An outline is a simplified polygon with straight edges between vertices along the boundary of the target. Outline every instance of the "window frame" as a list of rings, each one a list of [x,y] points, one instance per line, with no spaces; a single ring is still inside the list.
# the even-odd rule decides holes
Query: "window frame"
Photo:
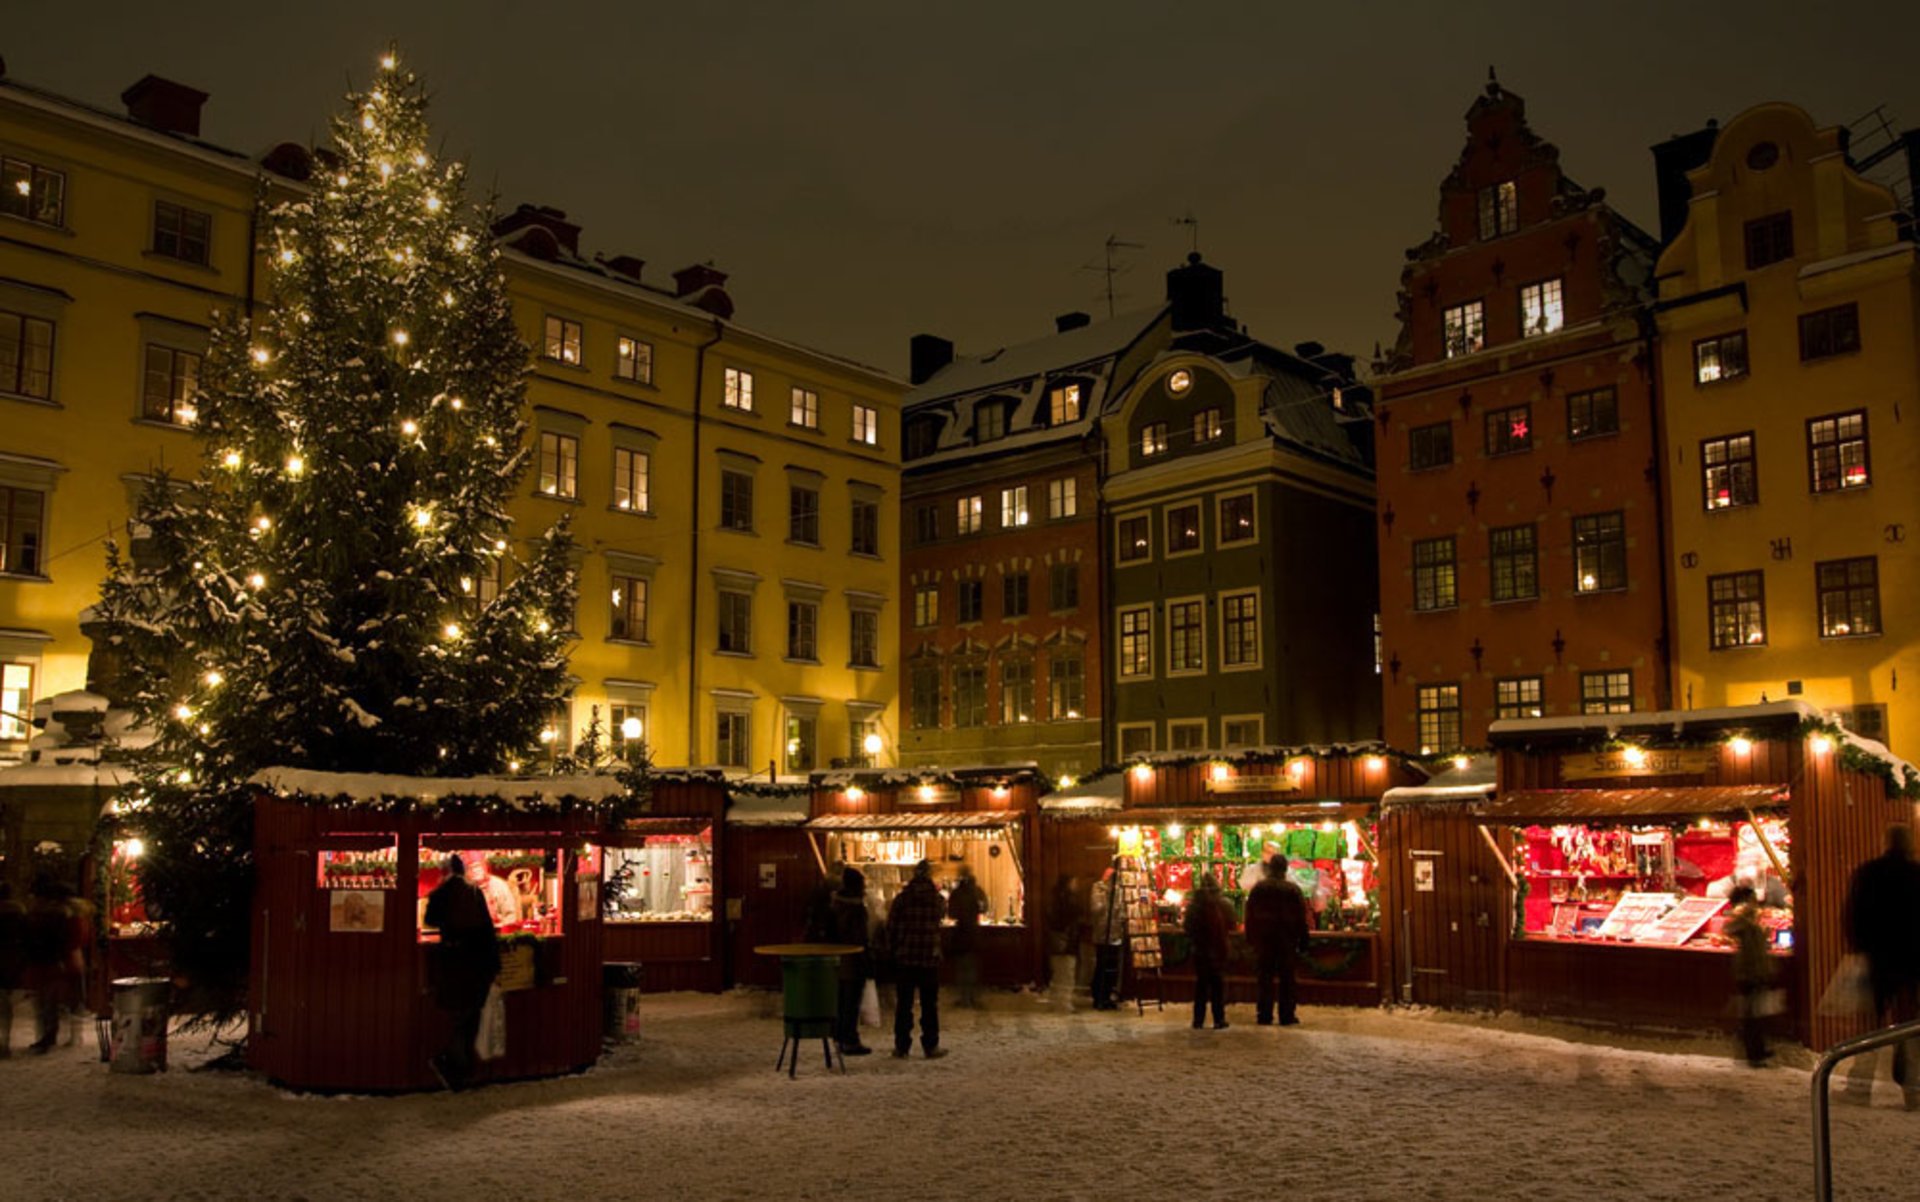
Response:
[[[65,170],[46,166],[34,160],[9,155],[0,157],[0,213],[47,228],[65,229],[68,174]],[[50,219],[43,213],[46,207],[45,196],[48,191],[56,194]],[[23,178],[29,186],[25,192],[18,191],[17,184]],[[16,211],[12,196],[23,196]],[[36,194],[41,198],[36,205]]]
[[[1081,384],[1077,382],[1067,382],[1049,388],[1047,392],[1049,425],[1055,427],[1066,425],[1079,420],[1083,413]]]
[[[46,533],[50,514],[52,489],[0,481],[0,576],[19,579],[47,580]],[[21,515],[24,506],[21,500],[25,495],[35,498],[31,515],[23,519]]]
[[[1442,334],[1443,358],[1450,359],[1470,356],[1486,349],[1485,315],[1484,298],[1478,298],[1442,308]]]
[[[1821,640],[1834,640],[1878,637],[1883,634],[1885,613],[1881,601],[1877,554],[1820,561],[1815,562],[1816,618]],[[1870,565],[1869,580],[1856,583],[1848,573],[1836,586],[1824,580],[1828,569],[1838,569],[1845,573],[1860,564]],[[1829,601],[1838,596],[1847,608],[1847,629],[1836,631],[1835,624],[1829,621]],[[1853,619],[1860,612],[1856,605],[1863,597],[1870,612],[1871,628],[1855,629]]]
[[[1024,484],[1000,488],[1000,524],[1002,529],[1018,529],[1030,524],[1032,515],[1028,500],[1029,486]]]
[[[1582,442],[1599,438],[1618,435],[1620,431],[1617,388],[1611,384],[1568,394],[1566,399],[1569,442]],[[1602,397],[1606,398],[1605,411],[1610,419],[1604,427],[1596,425],[1596,416],[1601,410],[1596,401]],[[1577,415],[1583,401],[1589,428],[1583,429],[1579,426]]]
[[[956,625],[971,625],[984,621],[984,581],[979,576],[955,580],[954,621]]]
[[[1221,591],[1218,595],[1219,633],[1219,669],[1221,673],[1260,670],[1264,662],[1264,641],[1262,625],[1262,589],[1256,587]],[[1244,627],[1240,633],[1242,657],[1237,659],[1231,654],[1235,647],[1235,627]],[[1251,601],[1251,613],[1235,614],[1236,604]],[[1251,658],[1245,657],[1245,649],[1250,638]]]
[[[945,689],[944,672],[940,661],[922,657],[912,662],[908,669],[908,693],[907,702],[910,725],[917,730],[937,730],[943,727]]]
[[[722,408],[737,412],[755,413],[754,386],[754,372],[750,369],[729,365],[723,369],[723,382]]]
[[[1786,209],[1744,221],[1742,242],[1744,255],[1745,270],[1752,272],[1795,257],[1795,243],[1792,209]]]
[[[584,334],[582,322],[557,313],[547,312],[543,315],[542,359],[571,367],[581,367],[584,363]]]
[[[1223,411],[1217,406],[1209,406],[1193,412],[1193,440],[1196,445],[1205,445],[1223,439],[1225,435]]]
[[[984,494],[977,493],[957,498],[955,507],[956,517],[956,535],[961,537],[977,535],[984,531]]]
[[[1168,677],[1203,675],[1207,672],[1207,608],[1204,594],[1167,598],[1165,604],[1167,628],[1166,673]],[[1187,639],[1190,654],[1184,662],[1180,656],[1183,633]],[[1190,618],[1190,623],[1183,626],[1182,616]]]
[[[1747,378],[1750,370],[1746,332],[1744,328],[1694,340],[1692,344],[1694,382],[1696,387],[1707,387]],[[1709,377],[1703,374],[1707,368],[1702,357],[1709,351],[1713,354],[1715,375]],[[1737,347],[1737,364],[1730,364],[1728,351]]]
[[[1464,745],[1463,687],[1458,681],[1416,684],[1416,735],[1422,755],[1447,754]]]
[[[1610,668],[1582,672],[1579,678],[1581,715],[1600,715],[1630,713],[1634,709],[1633,674],[1631,669]],[[1622,682],[1625,686],[1623,693],[1614,687]]]
[[[716,611],[716,652],[725,655],[750,656],[755,654],[754,647],[752,613],[753,593],[747,589],[722,587],[718,591]]]
[[[191,401],[206,360],[203,352],[153,340],[143,342],[140,417],[142,421],[183,429],[190,429],[197,425],[197,406]],[[168,365],[165,373],[167,381],[166,412],[160,412],[155,408],[153,386],[157,373],[154,367],[155,355],[164,356]],[[182,384],[189,377],[182,369],[185,360],[192,360],[191,385],[183,390]]]
[[[787,630],[785,659],[797,662],[820,663],[820,605],[817,599],[790,596],[786,600],[786,616]]]
[[[1077,477],[1065,476],[1048,480],[1048,520],[1061,520],[1076,517],[1078,513],[1077,502]]]
[[[0,324],[12,320],[18,329],[15,355],[11,380],[0,379],[0,395],[47,403],[52,401],[57,340],[57,323],[52,319],[15,310],[0,310]],[[30,349],[34,346],[29,337],[30,329],[44,326],[44,391],[30,391],[27,386],[31,369]]]
[[[938,583],[923,583],[915,586],[912,597],[914,626],[917,629],[930,629],[939,626],[940,594],[941,590]]]
[[[737,533],[756,533],[755,509],[756,503],[755,472],[723,466],[720,471],[719,529]]]
[[[789,480],[789,525],[786,542],[794,545],[818,549],[821,545],[821,490],[818,485]]]
[[[649,630],[650,581],[647,576],[615,571],[610,577],[609,599],[610,603],[609,640],[645,644],[650,643]],[[635,630],[635,610],[638,614],[637,634]],[[624,588],[624,600],[620,597]]]
[[[1748,430],[1700,440],[1698,449],[1702,504],[1704,512],[1713,513],[1749,508],[1759,503],[1757,444],[1754,430]],[[1716,504],[1715,480],[1718,472],[1723,481],[1736,483],[1745,478],[1744,500],[1739,489],[1729,486],[1726,504]],[[1736,458],[1735,449],[1744,449],[1744,454]],[[1739,471],[1741,464],[1746,469],[1743,478]],[[1718,458],[1710,462],[1709,454],[1717,454]]]
[[[1408,428],[1408,471],[1413,472],[1433,471],[1450,466],[1454,462],[1453,447],[1453,422],[1449,419]],[[1442,454],[1437,458],[1433,458],[1436,443],[1443,443]]]
[[[1476,225],[1479,241],[1486,241],[1513,233],[1519,229],[1517,195],[1517,180],[1510,179],[1478,188],[1476,199]]]
[[[1047,657],[1048,722],[1081,721],[1086,720],[1086,680],[1084,648],[1076,644],[1057,646],[1049,652]],[[1072,672],[1062,671],[1065,664],[1072,664]],[[1070,704],[1077,699],[1079,705]],[[1068,696],[1062,697],[1064,691]]]
[[[855,402],[852,406],[851,426],[853,443],[874,447],[879,446],[879,411],[877,407]]]
[[[1002,573],[1002,620],[1028,617],[1031,612],[1031,577],[1029,571],[1021,570]]]
[[[1000,697],[1000,725],[1031,725],[1038,720],[1037,693],[1036,689],[1037,675],[1034,655],[1023,650],[997,656]],[[1024,709],[1018,709],[1011,703],[1017,699],[1024,699]],[[1017,687],[1020,683],[1015,677],[1024,678],[1024,688]]]
[[[1544,678],[1540,674],[1495,678],[1495,720],[1535,718],[1544,716]]]
[[[1534,446],[1530,402],[1485,411],[1483,417],[1484,450],[1488,459],[1530,453]],[[1520,432],[1515,432],[1516,423],[1520,428]]]
[[[1739,571],[1713,574],[1706,578],[1708,645],[1711,651],[1736,650],[1767,646],[1769,642],[1764,569],[1748,569]],[[1731,591],[1727,596],[1716,596],[1716,589],[1724,583]],[[1747,636],[1756,628],[1760,636],[1756,640]],[[1723,625],[1732,638],[1722,639]],[[1744,591],[1747,585],[1754,586],[1751,595]],[[1757,622],[1749,624],[1749,617],[1757,618]],[[1752,606],[1751,616],[1745,611]]]
[[[1079,594],[1080,566],[1078,562],[1063,561],[1051,564],[1049,572],[1049,612],[1057,614],[1076,611],[1079,606]],[[1063,592],[1069,594],[1064,605],[1062,596]],[[1064,588],[1061,581],[1069,582]]]
[[[1150,511],[1139,511],[1115,517],[1115,562],[1121,565],[1137,565],[1151,562],[1153,558],[1153,525]],[[1142,537],[1129,544],[1127,536],[1130,527],[1136,525]]]
[[[849,651],[848,666],[853,668],[874,669],[881,667],[879,652],[880,638],[880,611],[864,605],[855,605],[848,610]]]
[[[978,729],[988,726],[989,667],[985,655],[972,655],[952,661],[949,676],[950,721],[953,729]]]
[[[1873,478],[1871,455],[1871,434],[1869,414],[1865,407],[1833,413],[1818,415],[1805,420],[1809,492],[1814,495],[1842,494],[1871,488]],[[1861,478],[1858,483],[1847,483],[1845,449],[1855,441],[1859,443]],[[1836,483],[1822,487],[1821,450],[1832,447]],[[1858,439],[1841,437],[1842,423],[1857,416],[1860,422]],[[1823,423],[1832,423],[1834,434],[1831,439],[1817,440],[1817,428]]]
[[[1628,551],[1624,509],[1572,515],[1571,524],[1575,595],[1584,596],[1626,591],[1629,586]],[[1593,586],[1586,586],[1583,568],[1583,550],[1591,549],[1599,558]],[[1606,573],[1608,548],[1617,548],[1618,581],[1610,583]],[[1600,536],[1586,543],[1581,542],[1583,522]],[[1606,525],[1606,519],[1614,519],[1612,527]]]
[[[751,740],[751,715],[747,711],[720,707],[715,713],[715,763],[721,767],[751,771],[753,767]]]
[[[1164,421],[1144,423],[1139,429],[1138,449],[1141,459],[1155,459],[1169,454],[1168,431],[1168,424]]]
[[[815,431],[820,430],[820,400],[818,391],[799,384],[792,384],[790,388],[789,424],[797,428]]]
[[[647,449],[616,445],[613,449],[613,463],[612,508],[620,512],[646,515],[651,514],[651,452]],[[628,459],[623,473],[621,461],[622,455]],[[633,503],[637,494],[639,505]],[[624,492],[626,504],[621,503]]]
[[[578,435],[546,428],[538,433],[539,457],[536,495],[553,500],[578,501],[579,477],[580,439]]]
[[[1167,504],[1162,510],[1165,542],[1164,559],[1171,559],[1194,556],[1205,553],[1204,504],[1199,498],[1193,500]],[[1176,545],[1175,528],[1178,515],[1190,512],[1193,517],[1191,545]]]
[[[881,507],[879,502],[868,497],[854,495],[849,502],[850,525],[849,554],[876,557],[880,556],[880,537]]]
[[[1488,529],[1489,577],[1489,600],[1497,604],[1539,600],[1540,593],[1538,525],[1534,521]],[[1502,536],[1516,536],[1521,530],[1525,532],[1525,548],[1501,546]],[[1516,591],[1521,573],[1516,570],[1524,560],[1527,591]],[[1509,584],[1503,595],[1502,582],[1503,563],[1507,567]]]
[[[1859,352],[1862,348],[1858,302],[1851,301],[1802,314],[1798,318],[1799,356],[1802,363],[1817,362]],[[1827,344],[1823,348],[1810,350],[1811,334],[1816,335]],[[1841,345],[1843,332],[1851,332],[1850,345]]]
[[[1151,680],[1155,677],[1154,632],[1154,608],[1150,605],[1123,606],[1116,610],[1116,679],[1127,681]]]
[[[1441,535],[1430,538],[1414,540],[1412,550],[1414,611],[1422,613],[1451,611],[1459,607],[1457,538],[1453,535]],[[1437,554],[1444,544],[1445,557]]]
[[[1522,285],[1519,290],[1520,332],[1523,340],[1549,336],[1565,329],[1564,276],[1556,276]],[[1529,292],[1537,293],[1534,304],[1539,308],[1540,327],[1536,328],[1530,320]]]
[[[210,267],[213,238],[214,213],[173,200],[155,198],[152,209],[149,249],[154,255],[195,266]],[[188,230],[189,220],[198,218],[201,227],[197,238]],[[171,250],[163,245],[163,238],[172,241]],[[171,229],[167,220],[171,214]],[[196,244],[198,254],[192,253]]]
[[[1240,543],[1257,542],[1259,537],[1258,493],[1250,489],[1222,494],[1217,498],[1215,510],[1216,524],[1216,546],[1222,548]],[[1233,535],[1234,520],[1226,509],[1230,502],[1246,501],[1247,531],[1244,535]]]
[[[615,358],[613,376],[618,380],[651,387],[653,383],[653,344],[634,335],[621,333],[615,336]]]

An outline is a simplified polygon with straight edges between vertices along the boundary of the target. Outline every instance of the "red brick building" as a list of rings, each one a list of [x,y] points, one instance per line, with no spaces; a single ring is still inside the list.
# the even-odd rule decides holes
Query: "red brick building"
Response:
[[[1530,131],[1522,99],[1492,81],[1467,114],[1468,142],[1440,189],[1439,230],[1409,253],[1399,295],[1400,337],[1376,381],[1384,734],[1392,745],[1437,753],[1481,743],[1495,718],[1664,708],[1668,690],[1658,452],[1648,298],[1656,242],[1605,203],[1603,190],[1580,188],[1561,171],[1558,149]]]

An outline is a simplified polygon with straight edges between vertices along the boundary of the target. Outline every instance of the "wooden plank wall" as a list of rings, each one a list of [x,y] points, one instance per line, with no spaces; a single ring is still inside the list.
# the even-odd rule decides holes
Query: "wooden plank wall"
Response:
[[[1398,805],[1385,810],[1379,825],[1381,897],[1381,972],[1393,1000],[1451,1008],[1493,1008],[1499,1006],[1504,987],[1502,954],[1512,916],[1511,896],[1498,863],[1476,830],[1470,808],[1460,803]],[[1428,893],[1414,889],[1414,860],[1429,859],[1434,865],[1434,889]],[[1437,853],[1416,857],[1416,851]]]
[[[738,892],[729,879],[729,831],[724,819],[728,798],[724,783],[715,779],[670,779],[655,780],[645,818],[699,818],[711,823],[714,918],[709,923],[608,923],[603,948],[608,962],[640,962],[643,966],[643,989],[647,992],[687,991],[720,992],[728,986],[728,948],[723,899]],[[630,830],[635,834],[645,835],[644,819]],[[609,841],[618,842],[618,831],[609,835]]]
[[[797,941],[804,935],[806,904],[821,876],[805,830],[797,826],[734,826],[728,831],[727,896],[740,902],[738,921],[728,924],[730,982],[776,990],[782,984],[779,959],[754,954],[755,946]],[[770,890],[761,886],[761,865],[773,865],[774,885]]]

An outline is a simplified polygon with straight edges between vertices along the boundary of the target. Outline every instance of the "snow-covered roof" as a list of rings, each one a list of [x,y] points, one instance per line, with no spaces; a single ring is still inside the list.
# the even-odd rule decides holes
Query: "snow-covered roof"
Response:
[[[103,764],[87,761],[66,763],[27,763],[0,769],[0,789],[65,787],[70,788],[98,787],[116,789],[136,779],[131,769],[123,764]]]
[[[1087,785],[1045,795],[1040,799],[1039,806],[1042,812],[1057,816],[1113,812],[1122,809],[1125,792],[1125,777],[1119,774],[1113,774],[1101,778]]]
[[[1002,779],[1009,780],[1038,775],[1038,764],[1030,761],[1000,764],[927,766],[920,768],[896,768],[881,770],[838,770],[815,774],[811,779],[816,788],[843,789],[850,785],[873,788],[909,787],[940,779],[978,777],[989,780]]]
[[[287,768],[269,768],[256,773],[249,782],[280,795],[343,800],[355,803],[412,801],[431,806],[452,799],[494,798],[518,809],[552,808],[566,802],[606,803],[626,795],[627,787],[614,776],[596,775],[532,777],[430,777],[334,772]]]
[[[725,817],[727,825],[763,827],[803,825],[810,816],[810,794],[798,793],[790,795],[756,794],[731,791]]]
[[[1397,787],[1386,791],[1382,798],[1383,805],[1429,802],[1486,800],[1497,791],[1497,758],[1489,753],[1468,757],[1465,766],[1450,765],[1422,785]]]
[[[1140,338],[1167,310],[1164,305],[1118,315],[1106,320],[977,355],[956,357],[953,362],[907,393],[902,405],[908,408],[931,401],[1024,382],[1038,375],[1056,374],[1090,366],[1119,355]]]

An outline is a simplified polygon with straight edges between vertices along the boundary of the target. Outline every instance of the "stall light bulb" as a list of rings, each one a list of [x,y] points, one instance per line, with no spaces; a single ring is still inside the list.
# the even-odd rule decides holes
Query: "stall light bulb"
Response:
[[[1824,755],[1831,751],[1833,745],[1831,739],[1823,734],[1817,734],[1810,739],[1809,746],[1814,755]]]
[[[1466,770],[1470,765],[1470,759],[1465,755],[1455,755],[1452,759],[1452,766],[1457,770]]]
[[[494,551],[497,553],[504,553],[507,549],[508,545],[505,539],[497,539],[494,544]]]
[[[442,202],[438,196],[430,194],[425,198],[425,205],[429,212],[437,212],[442,206]],[[420,160],[423,161],[423,155]]]
[[[1108,832],[1109,837],[1117,840],[1120,835],[1120,829],[1116,826],[1110,826]]]
[[[923,802],[929,802],[933,800],[935,795],[935,791],[931,785],[922,783],[917,790],[917,797]]]
[[[471,244],[470,236],[463,232],[457,235],[453,240],[453,245],[455,250],[461,252],[465,252]]]
[[[1003,784],[997,784],[991,788],[991,796],[997,800],[1004,800],[1008,795],[1008,788]]]
[[[1735,736],[1728,741],[1728,747],[1737,755],[1745,756],[1751,751],[1752,745],[1751,741],[1743,736]]]
[[[137,859],[144,854],[145,849],[143,840],[136,838],[132,838],[124,841],[123,850],[127,859]]]
[[[880,735],[876,733],[870,733],[865,736],[862,746],[866,754],[870,756],[877,756],[882,752],[884,744]]]
[[[520,771],[522,766],[520,761],[516,759],[509,761],[508,766],[509,771],[516,773]]]
[[[1183,833],[1183,826],[1176,822],[1170,824],[1167,828],[1167,833],[1170,838],[1179,838]]]
[[[1185,895],[1183,891],[1176,889],[1169,889],[1164,896],[1166,901],[1170,904],[1177,906],[1181,904],[1184,900]]]
[[[1287,769],[1288,773],[1297,779],[1305,775],[1307,765],[1305,759],[1295,759],[1289,762]]]
[[[375,121],[371,112],[363,113],[362,122],[361,122],[363,130],[370,131],[374,129]],[[342,177],[341,182],[344,184],[346,178]]]
[[[184,703],[180,703],[175,706],[173,712],[174,717],[179,720],[185,721],[191,718],[193,712],[190,706]]]
[[[183,769],[177,775],[177,782],[184,785],[192,783],[192,774],[189,770]]]
[[[1634,767],[1642,766],[1645,762],[1646,756],[1644,750],[1637,746],[1628,746],[1623,753],[1623,758],[1628,765]]]
[[[1153,769],[1149,764],[1142,762],[1134,765],[1132,772],[1135,780],[1142,783],[1150,781],[1153,776]]]
[[[1377,755],[1368,755],[1365,760],[1365,767],[1368,772],[1376,772],[1382,770],[1385,766],[1386,761],[1384,757]]]
[[[279,256],[280,260],[283,264],[290,264],[294,262],[296,258],[296,252],[289,248],[281,251]]]
[[[1336,829],[1334,822],[1329,821],[1321,823],[1320,830],[1324,833],[1331,833]]]
[[[1214,835],[1216,832],[1216,826],[1210,823],[1206,825],[1204,833],[1210,836]]]
[[[381,66],[387,70],[393,70],[397,64],[396,56],[392,54],[386,54],[381,59]]]
[[[391,177],[393,170],[392,164],[388,162],[383,161],[378,164],[379,172],[383,179]]]
[[[449,403],[451,409],[458,411],[462,409],[463,405],[462,399],[458,397],[452,397]]]
[[[1249,829],[1249,836],[1255,840],[1261,840],[1264,836],[1264,832],[1263,827],[1255,826]]]
[[[1075,784],[1075,778],[1070,775],[1061,775],[1057,781],[1057,787],[1063,790],[1072,788]]]
[[[865,795],[865,791],[857,785],[850,785],[845,791],[845,797],[850,802],[857,803],[864,799]]]
[[[1229,778],[1230,770],[1225,763],[1217,763],[1212,765],[1210,772],[1212,780],[1216,782],[1223,782]]]
[[[535,626],[537,632],[543,634],[548,633],[551,629],[551,624],[549,620],[543,617],[536,621]]]

